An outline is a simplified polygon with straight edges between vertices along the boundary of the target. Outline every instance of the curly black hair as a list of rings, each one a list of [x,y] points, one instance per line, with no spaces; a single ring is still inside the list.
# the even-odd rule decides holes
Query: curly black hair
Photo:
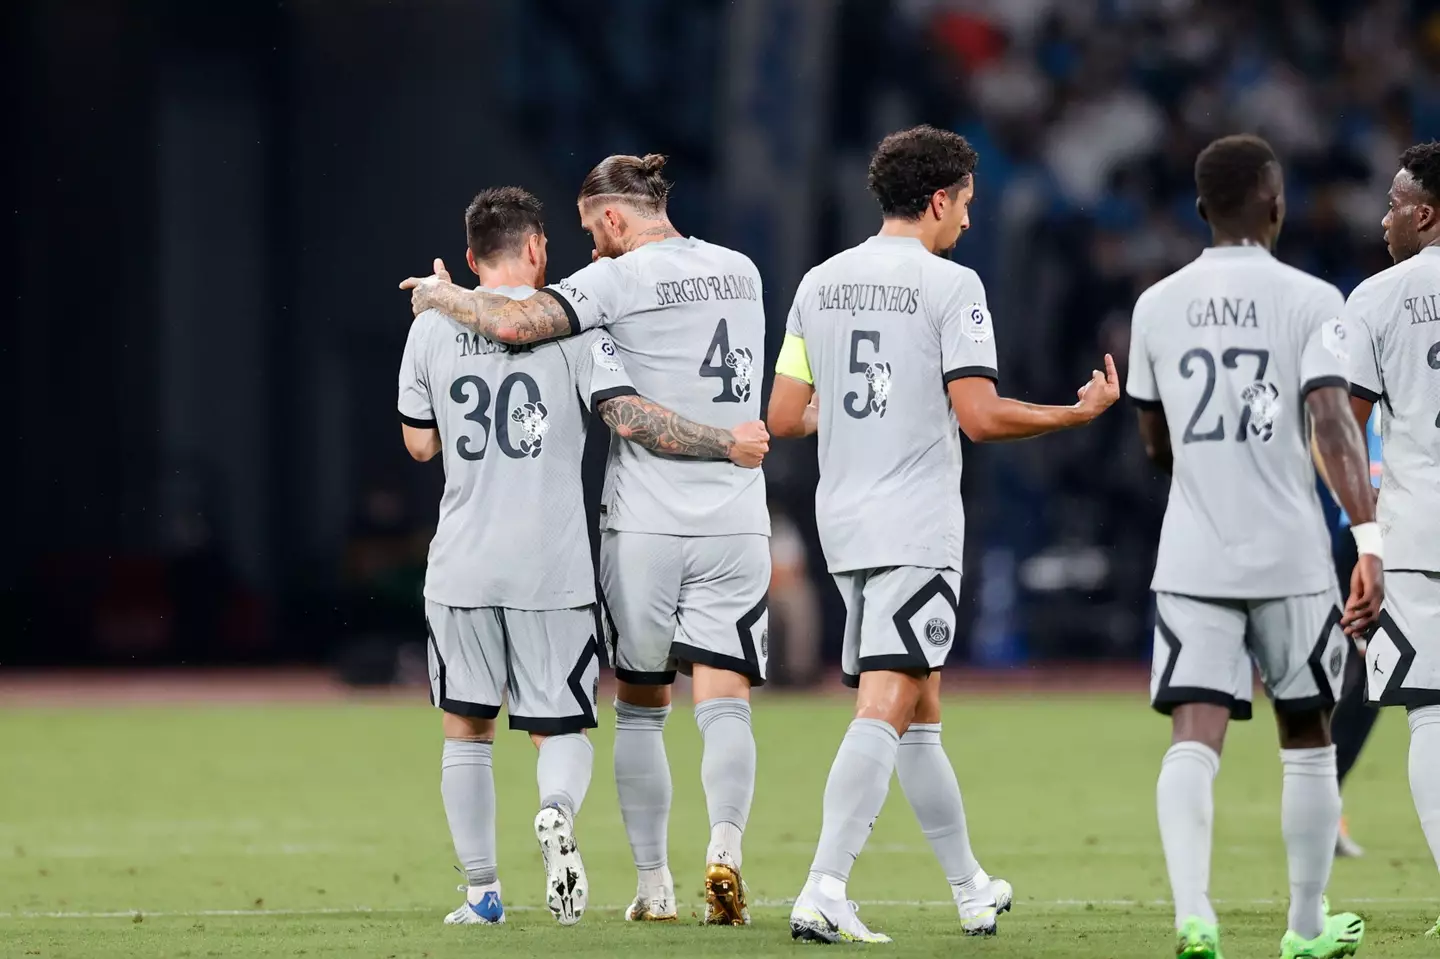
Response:
[[[1254,198],[1265,169],[1270,163],[1279,163],[1269,143],[1256,135],[1233,135],[1214,140],[1197,157],[1194,174],[1198,196],[1212,221],[1230,219],[1245,212],[1247,206]]]
[[[933,194],[939,190],[950,190],[963,185],[973,173],[978,161],[978,154],[962,136],[926,124],[888,135],[881,141],[869,165],[868,186],[879,202],[885,217],[916,219],[923,214]]]
[[[1400,157],[1400,166],[1411,174],[1432,202],[1440,201],[1440,142],[1432,141],[1411,146]]]
[[[465,211],[465,220],[468,246],[477,260],[486,261],[498,255],[516,253],[530,234],[544,234],[543,208],[540,200],[524,189],[517,187],[499,187],[485,190],[476,195]]]

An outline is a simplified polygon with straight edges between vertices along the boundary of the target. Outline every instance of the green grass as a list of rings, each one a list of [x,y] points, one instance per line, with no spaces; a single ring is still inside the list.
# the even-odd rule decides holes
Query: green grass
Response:
[[[849,716],[846,699],[770,697],[758,705],[759,784],[746,846],[746,877],[759,907],[751,929],[628,926],[618,916],[635,882],[611,779],[609,713],[597,737],[597,771],[579,827],[592,887],[590,912],[581,926],[561,930],[542,910],[540,859],[528,826],[536,803],[533,749],[522,734],[503,735],[497,747],[501,870],[511,922],[499,929],[442,927],[440,920],[459,900],[438,792],[439,721],[427,708],[377,704],[281,707],[0,710],[0,957],[354,957],[795,955],[785,924],[784,900],[798,892],[814,848],[825,773]],[[1014,882],[1019,900],[995,941],[962,940],[944,880],[896,786],[849,886],[869,923],[898,939],[886,952],[904,956],[1135,957],[1171,955],[1168,891],[1154,820],[1153,787],[1168,728],[1135,697],[955,700],[947,705],[946,741],[964,788],[974,843],[987,869]],[[1336,907],[1357,907],[1370,922],[1365,954],[1398,958],[1440,955],[1440,944],[1420,938],[1440,908],[1440,882],[1416,822],[1406,782],[1404,722],[1386,715],[1346,792],[1353,827],[1371,855],[1337,865],[1330,892]],[[1272,723],[1260,719],[1233,729],[1217,788],[1217,832],[1213,882],[1229,959],[1275,955],[1284,926],[1285,861],[1277,824],[1280,778]],[[670,855],[685,918],[699,910],[706,827],[696,731],[686,709],[678,709],[666,734],[676,781]]]

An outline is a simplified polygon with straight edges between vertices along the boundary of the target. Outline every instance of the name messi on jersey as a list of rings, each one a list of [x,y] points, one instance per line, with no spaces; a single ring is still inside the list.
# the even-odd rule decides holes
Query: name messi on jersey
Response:
[[[1218,299],[1192,300],[1187,307],[1187,322],[1191,328],[1212,327],[1258,328],[1258,320],[1255,302],[1244,298],[1223,297]]]
[[[1437,293],[1431,293],[1415,297],[1411,297],[1404,300],[1404,306],[1409,314],[1411,324],[1416,325],[1440,321],[1440,304],[1437,304]]]
[[[917,312],[920,296],[920,288],[881,284],[838,283],[819,286],[816,293],[819,303],[819,310],[844,310],[854,314],[861,311],[880,311],[913,314]]]
[[[756,301],[757,297],[755,278],[742,275],[712,275],[699,277],[691,277],[678,281],[660,281],[655,284],[656,306],[662,306],[712,300],[723,301],[741,299]]]
[[[512,345],[491,341],[477,333],[463,332],[456,334],[455,340],[459,348],[458,355],[463,357],[501,353],[510,354],[517,354],[530,352],[533,348],[533,344]]]

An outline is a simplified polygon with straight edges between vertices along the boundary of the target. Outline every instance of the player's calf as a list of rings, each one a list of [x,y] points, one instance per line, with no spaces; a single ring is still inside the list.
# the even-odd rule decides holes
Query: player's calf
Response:
[[[446,924],[494,924],[504,922],[504,909],[501,903],[496,861],[495,822],[495,792],[492,762],[493,719],[445,713],[441,724],[445,735],[441,782],[442,798],[456,853],[466,877],[466,903],[445,917]]]
[[[707,903],[706,925],[744,925],[750,922],[744,883],[741,878],[742,838],[753,798],[756,763],[756,748],[751,724],[749,698],[727,696],[701,699],[701,690],[714,691],[718,670],[696,666],[696,694],[695,717],[703,739],[702,776],[711,826],[704,886]],[[722,688],[724,692],[742,692],[748,697],[749,683],[746,677],[729,674],[742,688]]]

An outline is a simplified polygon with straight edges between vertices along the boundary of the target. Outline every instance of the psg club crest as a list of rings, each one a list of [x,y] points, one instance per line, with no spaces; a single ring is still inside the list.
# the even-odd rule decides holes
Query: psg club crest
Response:
[[[950,641],[951,630],[949,624],[943,619],[939,617],[929,619],[925,626],[924,634],[927,642],[936,647],[942,647]]]

